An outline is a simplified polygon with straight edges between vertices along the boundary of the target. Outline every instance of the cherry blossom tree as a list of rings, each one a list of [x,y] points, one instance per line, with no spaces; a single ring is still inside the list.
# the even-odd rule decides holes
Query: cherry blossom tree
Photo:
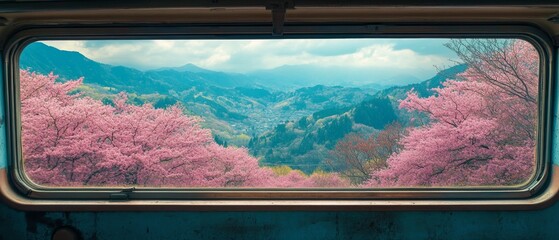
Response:
[[[124,186],[215,187],[338,187],[348,185],[345,181],[335,174],[325,173],[308,176],[293,171],[281,176],[273,173],[272,169],[259,167],[257,158],[250,156],[245,148],[219,146],[214,140],[209,130],[200,127],[200,118],[184,115],[180,105],[175,105],[165,109],[155,109],[149,104],[138,106],[128,104],[126,94],[120,94],[114,100],[114,105],[104,105],[101,101],[71,93],[82,83],[81,79],[57,84],[55,75],[42,75],[20,70],[22,135],[25,172],[31,180],[38,184],[52,186]]]
[[[279,173],[276,172],[274,177],[270,179],[273,181],[269,182],[269,186],[277,187],[282,188],[321,188],[344,187],[351,187],[350,183],[347,179],[343,178],[337,173],[331,173],[318,170],[318,171],[313,172],[309,177],[301,171],[297,170],[288,169],[287,171],[283,171],[284,169]]]
[[[353,185],[359,185],[370,178],[371,173],[378,170],[386,167],[386,161],[393,153],[398,151],[399,147],[399,141],[405,130],[400,123],[395,122],[387,125],[381,132],[372,134],[367,137],[363,137],[357,134],[353,133],[346,135],[342,140],[338,141],[335,147],[331,152],[329,159],[326,161],[331,170],[350,180]]]
[[[77,185],[117,185],[203,187],[255,186],[265,184],[264,178],[272,175],[270,170],[259,168],[257,159],[250,156],[245,149],[232,147],[224,148],[214,142],[209,130],[203,129],[199,126],[200,118],[185,116],[180,106],[176,105],[166,109],[155,109],[151,105],[135,106],[126,103],[126,95],[122,94],[116,97],[114,106],[103,105],[100,101],[74,94],[68,94],[81,84],[81,80],[57,83],[54,75],[41,75],[24,71],[20,71],[22,112],[22,134],[24,159],[26,172],[31,179],[39,184],[62,186]]]
[[[429,115],[430,123],[426,125],[409,129],[409,134],[401,140],[402,150],[388,158],[388,167],[372,174],[365,186],[447,186],[480,185],[514,185],[526,181],[533,172],[535,161],[535,139],[536,131],[539,59],[537,51],[529,43],[520,40],[511,42],[500,40],[455,40],[449,44],[470,67],[458,76],[458,80],[447,80],[442,88],[434,89],[435,94],[427,98],[421,98],[412,91],[400,104],[400,108],[423,113]]]

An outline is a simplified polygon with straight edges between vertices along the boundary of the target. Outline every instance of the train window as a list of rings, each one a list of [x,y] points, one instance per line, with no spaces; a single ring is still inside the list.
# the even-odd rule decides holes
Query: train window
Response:
[[[498,35],[422,34],[375,37],[359,34],[286,35],[272,38],[259,35],[224,35],[166,36],[145,34],[140,37],[115,34],[84,37],[61,30],[60,34],[24,34],[12,43],[11,92],[15,144],[12,149],[17,183],[28,191],[30,197],[54,199],[101,199],[106,198],[145,199],[323,199],[448,198],[524,198],[540,187],[546,174],[548,112],[547,47],[537,35],[512,33]]]

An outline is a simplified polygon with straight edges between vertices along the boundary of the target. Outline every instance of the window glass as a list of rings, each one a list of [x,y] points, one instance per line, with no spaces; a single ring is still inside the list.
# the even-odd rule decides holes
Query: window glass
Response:
[[[33,42],[20,55],[19,67],[22,158],[25,175],[36,184],[49,187],[85,186],[99,187],[258,188],[350,188],[515,186],[528,182],[535,173],[540,61],[538,51],[528,42],[517,39],[356,39],[197,40],[65,40]]]

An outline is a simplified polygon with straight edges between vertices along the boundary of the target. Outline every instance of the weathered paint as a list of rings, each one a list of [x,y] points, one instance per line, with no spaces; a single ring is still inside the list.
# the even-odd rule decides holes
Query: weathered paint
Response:
[[[559,225],[559,202],[548,208],[535,211],[437,211],[415,212],[71,212],[20,212],[0,204],[0,240],[17,239],[50,239],[55,229],[62,226],[74,226],[85,239],[558,239],[556,230]],[[5,136],[0,137],[0,168],[6,167]],[[556,123],[554,128],[552,151],[556,154],[559,150],[559,127]],[[556,98],[554,119],[558,120],[559,102]],[[555,156],[552,163],[559,165],[559,157]],[[0,108],[3,114],[3,98],[0,98]],[[559,93],[559,86],[555,86],[555,91]],[[0,129],[4,133],[4,123]]]
[[[0,207],[1,239],[48,239],[57,227],[67,225],[73,226],[79,230],[85,239],[553,239],[556,235],[556,228],[559,224],[559,204],[550,208],[538,211],[509,212],[456,212],[448,211],[426,212],[142,212],[58,213],[30,212],[26,213],[13,210],[4,206]]]
[[[5,110],[4,89],[4,84],[0,84],[0,169],[5,168],[6,168],[8,163],[7,159],[6,140],[6,126],[5,121],[6,117]],[[3,76],[3,71],[1,67],[0,69],[0,76],[4,77]]]
[[[554,63],[556,64],[555,69],[556,71],[551,74],[555,74],[554,79],[554,90],[555,96],[553,107],[553,118],[552,149],[552,153],[558,153],[559,149],[559,71],[559,60]],[[555,156],[555,154],[552,154],[552,161],[554,165],[559,165],[559,156]],[[559,48],[554,51],[555,59],[558,59],[559,55]]]

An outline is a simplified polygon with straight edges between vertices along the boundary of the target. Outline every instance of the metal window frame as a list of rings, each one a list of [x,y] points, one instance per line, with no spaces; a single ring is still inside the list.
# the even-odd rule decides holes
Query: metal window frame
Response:
[[[0,193],[7,202],[18,208],[30,210],[174,210],[178,209],[199,210],[346,210],[465,209],[531,209],[545,206],[556,199],[559,191],[559,166],[552,166],[551,149],[553,101],[556,93],[551,71],[554,67],[553,40],[543,31],[534,26],[518,24],[436,24],[397,23],[371,24],[300,24],[286,24],[281,35],[271,34],[269,25],[249,24],[192,24],[175,26],[152,24],[91,25],[83,26],[70,24],[53,26],[33,25],[22,26],[10,35],[4,47],[3,62],[4,92],[5,96],[7,136],[9,166],[8,171],[0,169]],[[210,189],[174,188],[138,188],[133,190],[120,188],[50,188],[34,184],[23,174],[21,143],[19,93],[19,55],[28,43],[40,40],[145,39],[265,39],[290,38],[330,38],[334,37],[351,38],[500,38],[520,38],[533,44],[540,54],[540,87],[538,117],[538,137],[536,149],[537,168],[531,180],[522,186],[505,187],[427,188],[353,189],[285,189],[263,188],[248,189],[214,188]]]

